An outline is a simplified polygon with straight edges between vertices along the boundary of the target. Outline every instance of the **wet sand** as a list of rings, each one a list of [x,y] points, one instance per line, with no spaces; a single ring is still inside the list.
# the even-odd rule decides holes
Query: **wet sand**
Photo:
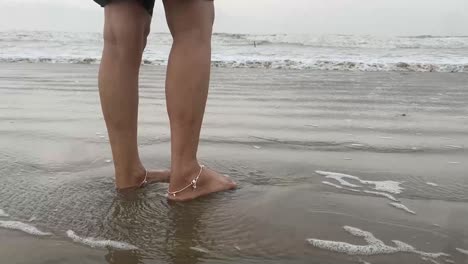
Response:
[[[0,230],[0,259],[2,263],[36,263],[40,264],[53,263],[104,263],[105,259],[104,260],[105,251],[97,250],[73,244],[60,238],[39,238],[18,232],[6,230]]]
[[[239,183],[239,190],[215,195],[186,204],[170,204],[164,199],[165,184],[153,185],[128,197],[118,196],[113,189],[112,163],[96,87],[97,65],[45,64],[0,64],[0,207],[7,216],[0,216],[0,221],[20,221],[53,235],[41,237],[0,228],[0,263],[49,263],[58,259],[71,263],[362,263],[451,263],[468,263],[468,256],[456,249],[468,249],[468,108],[468,74],[305,71],[249,69],[214,69],[199,155],[205,164],[231,176]],[[164,99],[164,67],[144,66],[140,92],[140,118],[139,141],[142,159],[148,168],[167,167],[169,163],[169,131]],[[394,247],[392,240],[402,241],[420,251],[435,253],[441,252],[451,255],[429,258],[413,252],[370,255],[353,255],[352,247],[340,253],[334,248],[323,249],[310,244],[308,238],[365,245],[364,239],[345,232],[343,226],[351,226],[371,233],[385,244]],[[123,250],[89,247],[97,240],[110,240],[134,245],[138,250]],[[91,243],[74,242],[65,234],[69,229],[81,237],[96,239]],[[392,206],[388,194],[415,214]],[[316,172],[342,173],[344,182]],[[393,184],[403,188],[399,193],[385,188]]]

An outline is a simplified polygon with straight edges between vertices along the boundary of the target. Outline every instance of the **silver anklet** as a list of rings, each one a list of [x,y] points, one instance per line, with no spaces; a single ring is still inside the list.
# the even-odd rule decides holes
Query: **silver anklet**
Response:
[[[199,178],[200,177],[204,167],[205,167],[204,165],[200,165],[200,170],[197,176],[186,186],[179,190],[175,191],[172,192],[168,189],[167,193],[172,196],[175,197],[178,193],[182,192],[190,187],[192,187],[194,191],[197,187],[197,183]]]
[[[137,188],[141,188],[145,187],[148,183],[147,179],[148,173],[147,169],[146,171],[145,169],[145,176],[143,180],[138,186]],[[131,188],[133,187],[128,187],[121,189],[116,186],[118,185],[115,185],[115,189],[118,190],[122,190],[130,188]]]
[[[145,176],[142,182],[140,183],[139,188],[142,188],[148,184],[147,178],[148,172],[149,171],[145,170]]]

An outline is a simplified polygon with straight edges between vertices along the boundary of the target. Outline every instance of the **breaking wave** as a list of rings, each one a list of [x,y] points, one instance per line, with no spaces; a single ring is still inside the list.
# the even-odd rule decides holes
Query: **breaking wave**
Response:
[[[405,62],[391,63],[378,63],[364,62],[324,60],[308,61],[292,60],[287,59],[283,60],[271,60],[267,61],[263,60],[213,60],[211,66],[221,68],[254,68],[277,69],[312,70],[348,71],[383,72],[442,72],[453,73],[468,72],[468,64],[443,64],[421,63],[409,63]],[[0,58],[0,62],[15,63],[60,63],[83,64],[100,64],[100,58],[54,58],[50,57],[26,58],[20,57],[18,58]],[[142,63],[145,65],[167,65],[167,61],[158,59],[156,60],[144,59]]]
[[[213,66],[224,68],[254,68],[312,70],[355,71],[437,72],[468,72],[468,36],[398,36],[388,37],[365,35],[329,35],[287,34],[243,34],[215,33],[213,37]],[[101,33],[70,32],[19,31],[5,32],[0,31],[0,62],[7,63],[61,63],[84,64],[99,64],[103,43]],[[152,65],[166,65],[168,52],[172,44],[172,36],[167,33],[151,33],[145,53],[143,64]]]
[[[213,39],[214,43],[233,45],[250,45],[255,42],[258,45],[284,45],[335,48],[363,48],[386,49],[394,49],[403,48],[418,49],[422,48],[431,49],[468,49],[468,36],[434,36],[428,35],[412,36],[387,37],[367,35],[319,35],[297,34],[274,34],[262,35],[240,34],[215,33]]]

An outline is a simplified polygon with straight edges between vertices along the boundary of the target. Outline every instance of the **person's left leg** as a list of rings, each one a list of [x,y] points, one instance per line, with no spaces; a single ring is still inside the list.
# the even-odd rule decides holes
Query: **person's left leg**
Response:
[[[173,37],[173,43],[168,63],[166,81],[166,98],[171,130],[171,176],[169,188],[169,199],[175,201],[187,201],[213,193],[224,191],[236,188],[236,184],[229,178],[213,170],[206,168],[202,169],[197,159],[197,153],[201,127],[203,119],[208,92],[210,76],[211,56],[211,37],[214,18],[214,8],[213,1],[207,0],[163,0],[168,25]],[[199,181],[193,181],[199,174]],[[190,184],[191,188],[183,189]]]

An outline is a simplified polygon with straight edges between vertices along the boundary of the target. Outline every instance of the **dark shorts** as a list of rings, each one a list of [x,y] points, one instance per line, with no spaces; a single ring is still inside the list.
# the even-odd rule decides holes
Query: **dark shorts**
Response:
[[[155,0],[126,0],[129,1],[136,1],[141,3],[143,7],[147,10],[147,12],[151,15],[153,14],[153,10],[155,2]],[[113,1],[126,1],[124,0],[93,0],[97,3],[103,7]]]

